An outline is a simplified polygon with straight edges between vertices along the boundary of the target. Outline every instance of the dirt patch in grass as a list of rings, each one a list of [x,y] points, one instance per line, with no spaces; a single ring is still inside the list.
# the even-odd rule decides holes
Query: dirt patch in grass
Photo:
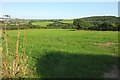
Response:
[[[95,45],[104,46],[108,46],[117,45],[119,43],[108,42],[104,42],[106,43],[94,43]]]
[[[118,67],[115,65],[113,65],[112,70],[111,68],[110,72],[108,72],[104,73],[103,77],[106,78],[119,78],[118,73]]]
[[[116,45],[118,43],[107,42],[105,43],[101,44],[103,45],[108,46]]]

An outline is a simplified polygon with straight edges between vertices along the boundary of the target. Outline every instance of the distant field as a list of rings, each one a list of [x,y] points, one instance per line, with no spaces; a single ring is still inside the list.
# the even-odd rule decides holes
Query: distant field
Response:
[[[59,22],[65,23],[69,23],[72,24],[73,22],[73,20],[63,20]]]
[[[117,63],[118,43],[118,32],[108,31],[102,31],[104,32],[98,31],[78,31],[67,29],[35,29],[31,30],[25,30],[25,32],[24,34],[24,30],[21,31],[21,37],[20,42],[22,46],[23,42],[23,39],[25,34],[26,34],[26,53],[29,57],[29,66],[31,66],[35,68],[36,69],[33,69],[35,73],[35,77],[48,78],[52,77],[56,78],[62,77],[77,78],[81,77],[82,78],[98,77],[102,77],[103,73],[108,71],[110,70],[112,65]],[[10,30],[8,35],[9,39],[9,50],[13,51],[15,50],[15,46],[17,34],[17,31],[15,30]],[[52,22],[44,22],[44,24],[39,22],[40,23],[32,23],[35,24],[41,24],[44,26]],[[33,44],[34,46],[31,53],[29,53],[32,47]]]
[[[43,26],[43,27],[48,25],[49,24],[54,23],[51,21],[45,21],[41,22],[33,22],[32,25],[36,25]]]
[[[44,27],[48,25],[48,24],[52,24],[54,22],[50,21],[41,21],[37,22],[32,22],[32,25],[36,25]],[[63,21],[59,21],[59,22],[71,24],[73,23],[73,20],[61,20]]]

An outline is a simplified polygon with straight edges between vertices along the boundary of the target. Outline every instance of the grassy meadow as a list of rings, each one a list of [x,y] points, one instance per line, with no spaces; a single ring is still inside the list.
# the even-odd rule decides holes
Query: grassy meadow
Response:
[[[26,44],[25,45],[25,51],[26,53],[29,57],[29,66],[33,71],[34,74],[33,75],[34,77],[47,78],[88,78],[103,77],[103,74],[111,69],[112,65],[117,64],[118,50],[118,32],[116,31],[86,31],[82,30],[64,29],[29,29],[25,30],[20,30],[21,34],[20,35],[20,45]],[[9,30],[8,33],[9,51],[13,52],[15,50],[17,35],[18,30]],[[19,45],[19,49],[20,53],[22,51],[22,47],[20,46]]]
[[[40,26],[46,27],[48,24],[54,23],[51,21],[45,21],[41,22],[34,22],[31,24],[37,26],[35,25]]]
[[[72,24],[73,22],[73,20],[63,20],[59,22],[65,23],[69,23]]]

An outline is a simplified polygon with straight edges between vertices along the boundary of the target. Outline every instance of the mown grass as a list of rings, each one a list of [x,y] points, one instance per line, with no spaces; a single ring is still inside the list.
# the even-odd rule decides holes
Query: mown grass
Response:
[[[79,31],[67,29],[35,29],[31,30],[26,30],[26,34],[21,32],[20,42],[20,46],[24,44],[23,39],[25,34],[27,35],[26,40],[26,52],[29,57],[29,66],[33,68],[35,78],[36,77],[47,78],[52,77],[50,78],[69,77],[71,78],[76,77],[86,78],[95,77],[102,77],[103,73],[108,71],[110,70],[112,65],[115,64],[117,64],[118,50],[118,32],[108,31],[83,31]],[[17,31],[15,30],[11,30],[9,31],[8,32],[9,46],[9,50],[10,50],[14,51],[15,47],[15,42],[17,38]],[[30,52],[30,50],[32,47],[32,52]]]
[[[45,27],[49,24],[54,23],[51,21],[45,21],[43,22],[34,22],[31,24],[36,26],[37,25],[44,27]]]

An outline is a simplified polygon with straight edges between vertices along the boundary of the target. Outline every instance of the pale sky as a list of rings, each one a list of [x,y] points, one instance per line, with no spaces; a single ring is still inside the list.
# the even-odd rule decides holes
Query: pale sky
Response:
[[[5,2],[119,2],[120,0],[0,0],[0,1]]]
[[[118,2],[1,2],[0,5],[1,6],[0,9],[0,13],[4,14],[8,14],[14,17],[25,18],[29,18],[46,19],[70,19],[83,17],[96,16],[118,16]]]

